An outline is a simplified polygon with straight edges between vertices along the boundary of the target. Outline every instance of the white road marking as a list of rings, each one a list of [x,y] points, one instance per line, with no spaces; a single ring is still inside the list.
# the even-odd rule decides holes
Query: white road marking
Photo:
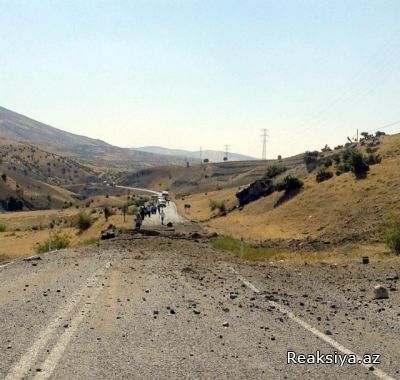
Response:
[[[70,322],[68,327],[64,333],[57,342],[55,346],[51,350],[50,354],[44,363],[40,366],[41,370],[35,377],[36,380],[44,380],[49,378],[53,372],[61,358],[71,339],[80,325],[83,320],[87,315],[91,308],[92,308],[97,297],[103,288],[101,284],[99,284],[90,295],[91,302],[84,305],[77,313],[74,319]]]
[[[362,357],[356,354],[328,336],[298,317],[296,317],[294,313],[287,308],[276,302],[269,299],[268,303],[290,319],[321,339],[330,345],[337,350],[347,355],[355,355],[360,364],[369,370],[370,365],[362,363]],[[259,289],[246,279],[237,271],[233,268],[229,267],[238,277],[239,280],[249,288],[256,293],[262,293]],[[374,369],[371,373],[380,379],[385,380],[396,380],[383,371],[378,368],[374,367]]]
[[[28,350],[20,359],[4,380],[13,380],[23,378],[34,363],[39,353],[45,349],[48,342],[63,322],[75,307],[80,303],[84,296],[87,296],[87,288],[93,289],[98,281],[98,277],[103,275],[105,271],[110,265],[108,262],[106,265],[95,272],[93,276],[88,279],[82,288],[71,296],[68,300],[66,305],[57,312],[52,321],[41,333],[36,341],[32,344]],[[71,326],[72,332],[66,331],[61,337],[45,363],[46,370],[51,372],[44,372],[43,374],[48,376],[43,378],[50,376],[57,363],[55,360],[59,360],[62,353],[69,341],[73,333],[78,327],[81,320],[78,315],[72,322]],[[93,293],[98,294],[102,287],[99,286],[90,292]]]

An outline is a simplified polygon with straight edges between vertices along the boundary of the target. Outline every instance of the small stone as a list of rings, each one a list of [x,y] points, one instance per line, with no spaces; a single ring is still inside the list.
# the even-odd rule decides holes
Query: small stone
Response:
[[[381,285],[376,285],[374,289],[374,298],[377,299],[385,299],[389,298],[389,294],[387,289]]]
[[[223,327],[229,327],[229,323],[228,322],[224,322],[223,325]]]

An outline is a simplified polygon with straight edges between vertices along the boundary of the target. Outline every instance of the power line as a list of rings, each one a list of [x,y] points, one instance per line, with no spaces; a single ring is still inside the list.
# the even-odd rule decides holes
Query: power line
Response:
[[[371,130],[367,131],[368,133],[381,130],[381,129],[385,129],[396,125],[399,124],[400,124],[400,120],[389,124],[387,124],[376,129]]]

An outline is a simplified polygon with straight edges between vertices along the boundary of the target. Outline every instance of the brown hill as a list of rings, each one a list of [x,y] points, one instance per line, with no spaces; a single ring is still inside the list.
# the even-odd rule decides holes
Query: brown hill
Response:
[[[80,163],[75,160],[52,153],[44,151],[35,146],[20,142],[4,139],[0,141],[0,174],[2,177],[0,180],[0,202],[6,200],[9,196],[14,196],[22,200],[26,208],[41,208],[62,207],[65,202],[72,202],[78,195],[72,193],[61,187],[73,183],[88,183],[94,181],[98,181],[99,173],[93,169]]]
[[[66,156],[71,156],[91,165],[104,168],[115,168],[132,169],[137,170],[158,165],[166,165],[183,164],[187,161],[184,158],[167,155],[154,154],[135,150],[116,147],[103,141],[82,136],[63,131],[39,122],[4,108],[0,106],[0,136],[4,139],[9,139],[26,142],[41,147],[43,150],[50,151]]]
[[[316,243],[316,246],[354,241],[361,242],[372,242],[381,240],[380,232],[382,225],[390,214],[400,212],[400,144],[400,134],[381,137],[378,152],[383,158],[382,163],[371,166],[366,178],[358,179],[350,172],[332,178],[319,184],[316,180],[316,171],[308,173],[303,163],[296,168],[296,173],[304,182],[304,187],[298,195],[276,207],[277,201],[283,192],[276,192],[271,195],[246,205],[243,209],[236,209],[225,216],[211,218],[218,213],[210,210],[210,201],[225,202],[228,207],[235,204],[236,187],[213,192],[193,194],[178,202],[183,211],[183,203],[191,203],[190,217],[196,220],[203,220],[206,227],[213,231],[259,242],[269,241],[273,239],[298,239],[299,249],[307,243]],[[335,171],[335,166],[329,170]],[[364,147],[358,148],[365,151]]]
[[[238,161],[214,163],[209,163],[201,165],[193,165],[188,167],[176,166],[168,166],[156,167],[143,170],[130,174],[123,173],[120,177],[119,182],[124,185],[129,186],[143,187],[158,190],[168,189],[176,195],[181,196],[186,194],[217,190],[228,187],[243,186],[248,184],[264,175],[267,166],[272,165],[280,165],[285,167],[291,172],[303,164],[303,154],[279,160],[272,160],[264,161],[260,160],[248,161]]]

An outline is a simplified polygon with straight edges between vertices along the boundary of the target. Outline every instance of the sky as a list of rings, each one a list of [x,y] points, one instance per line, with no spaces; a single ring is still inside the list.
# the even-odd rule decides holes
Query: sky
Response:
[[[134,147],[153,145],[194,150],[221,149],[228,143],[231,151],[262,157],[261,129],[268,128],[267,156],[272,159],[278,155],[285,156],[345,143],[347,136],[354,137],[357,130],[369,131],[400,120],[400,1],[365,1],[357,0],[331,1],[181,0],[104,1],[66,0],[0,0],[0,105],[60,129],[100,139],[119,146]],[[387,133],[400,132],[400,123],[386,129]]]

